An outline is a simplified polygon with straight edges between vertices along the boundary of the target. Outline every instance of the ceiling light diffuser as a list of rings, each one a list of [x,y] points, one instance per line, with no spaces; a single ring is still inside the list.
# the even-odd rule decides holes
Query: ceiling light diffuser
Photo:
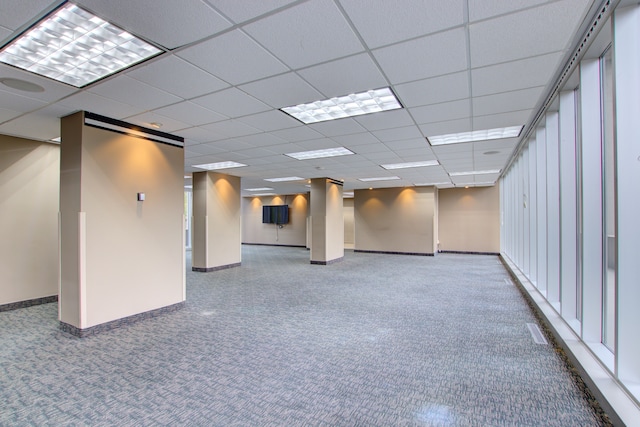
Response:
[[[499,169],[497,170],[490,170],[478,171],[474,171],[454,172],[448,174],[451,176],[458,176],[475,175],[500,173],[502,171]]]
[[[300,177],[294,176],[290,177],[286,177],[274,178],[265,179],[265,181],[274,182],[279,182],[294,181],[303,180],[305,179]]]
[[[7,64],[77,87],[81,87],[161,53],[160,49],[107,22],[72,3],[66,3],[4,47],[0,54],[0,61]]]
[[[397,176],[391,176],[389,177],[379,177],[365,178],[361,178],[358,180],[364,182],[381,181],[393,180],[397,180],[401,179]]]
[[[384,88],[346,95],[299,105],[281,108],[281,110],[306,124],[314,123],[372,113],[403,108],[390,88]]]
[[[420,167],[435,166],[440,164],[437,160],[431,160],[429,161],[425,161],[411,162],[391,164],[379,165],[388,170]]]
[[[208,170],[215,170],[233,168],[244,167],[248,165],[240,163],[233,161],[226,161],[224,162],[220,162],[205,164],[197,165],[193,165],[193,167]]]
[[[490,140],[517,137],[520,135],[523,126],[511,126],[513,127],[498,128],[450,134],[427,137],[428,142],[432,145],[440,145]]]
[[[269,187],[262,187],[258,188],[250,188],[244,190],[246,191],[270,191],[274,190],[273,188]]]
[[[355,153],[343,147],[338,147],[336,148],[324,149],[308,151],[291,153],[285,153],[285,155],[293,158],[298,160],[302,160],[322,158],[340,156],[347,155],[351,155]]]

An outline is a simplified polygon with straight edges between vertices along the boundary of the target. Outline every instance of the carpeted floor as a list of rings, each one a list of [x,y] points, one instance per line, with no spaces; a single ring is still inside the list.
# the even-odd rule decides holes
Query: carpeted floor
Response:
[[[344,261],[328,266],[309,265],[309,252],[298,248],[243,246],[242,267],[209,273],[187,273],[187,305],[180,311],[87,338],[78,339],[59,330],[56,303],[0,313],[0,425],[177,426],[591,426],[602,425],[559,356],[550,345],[535,344],[526,324],[537,322],[497,257],[473,255],[404,256],[346,252]]]

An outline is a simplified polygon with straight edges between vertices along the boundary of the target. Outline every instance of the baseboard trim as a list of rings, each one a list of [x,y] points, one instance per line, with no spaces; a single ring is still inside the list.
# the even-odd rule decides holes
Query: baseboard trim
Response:
[[[178,303],[119,319],[94,326],[87,328],[79,328],[64,322],[60,321],[60,329],[63,331],[80,338],[84,338],[115,329],[131,325],[140,321],[157,317],[162,315],[180,310],[185,306],[185,301]]]
[[[226,265],[211,267],[206,268],[202,267],[192,267],[192,271],[197,272],[210,272],[233,268],[241,266],[241,262],[237,263],[235,263]]]
[[[394,255],[401,255],[422,256],[434,256],[434,253],[428,253],[408,252],[386,251],[366,250],[356,249],[352,250],[355,252],[364,253],[385,254]]]
[[[328,265],[343,261],[344,259],[344,257],[339,257],[341,258],[332,259],[334,260],[324,261],[310,260],[310,264],[315,265]]]
[[[0,312],[10,311],[29,307],[39,305],[51,303],[58,301],[58,295],[51,296],[43,297],[27,300],[4,304],[0,305]]]
[[[250,246],[248,245],[257,246],[269,246],[282,247],[301,248],[306,248],[306,246],[304,245],[297,245],[279,244],[259,243],[242,243],[242,245],[245,245]]]
[[[465,251],[445,250],[441,250],[437,252],[439,253],[454,254],[459,254],[480,255],[485,255],[500,256],[500,252],[487,252],[469,251]]]

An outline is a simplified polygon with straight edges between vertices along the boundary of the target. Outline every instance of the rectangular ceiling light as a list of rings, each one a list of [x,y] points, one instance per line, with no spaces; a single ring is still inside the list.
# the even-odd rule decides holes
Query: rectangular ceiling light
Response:
[[[379,165],[387,170],[398,169],[411,168],[420,167],[435,166],[440,164],[437,160],[432,160],[428,161],[411,162],[391,164]]]
[[[500,168],[497,170],[493,170],[475,171],[455,172],[449,173],[449,176],[463,176],[471,175],[492,174],[496,174],[501,172]]]
[[[5,46],[0,53],[0,62],[8,64],[77,87],[81,87],[161,53],[160,49],[101,19],[71,3],[66,3]]]
[[[397,109],[402,107],[397,98],[390,88],[384,88],[346,95],[299,105],[281,108],[281,110],[306,124],[314,123],[372,113]]]
[[[489,140],[518,137],[523,129],[523,126],[512,126],[512,127],[488,129],[489,130],[482,130],[434,136],[427,137],[428,142],[432,145],[440,145],[460,143],[469,142]]]
[[[233,161],[227,161],[225,162],[221,162],[205,164],[197,165],[193,165],[193,167],[208,170],[215,170],[232,168],[243,167],[248,165],[240,163]]]
[[[294,176],[290,177],[286,177],[274,178],[265,179],[265,181],[273,182],[277,182],[296,181],[303,180],[305,179],[300,177]]]
[[[270,191],[274,190],[273,188],[269,187],[261,187],[257,188],[250,188],[244,190],[246,191]]]
[[[291,153],[285,153],[285,155],[293,158],[299,160],[315,159],[320,158],[350,155],[354,154],[353,152],[343,147],[338,147],[336,148],[324,149],[308,151]]]
[[[275,196],[277,194],[275,193],[272,192],[268,193],[257,193],[250,195],[253,197],[271,196]]]
[[[399,180],[400,178],[396,176],[391,176],[389,177],[380,177],[364,178],[360,178],[359,181],[366,182],[380,181],[395,180]]]

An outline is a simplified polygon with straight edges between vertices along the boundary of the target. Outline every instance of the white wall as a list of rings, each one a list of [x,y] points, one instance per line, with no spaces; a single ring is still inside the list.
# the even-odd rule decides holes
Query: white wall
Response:
[[[242,199],[242,242],[250,244],[284,245],[289,246],[306,246],[306,225],[308,210],[308,195],[288,195],[286,196],[252,197],[246,197]],[[284,205],[289,204],[289,223],[280,228],[274,224],[262,224],[262,207],[266,205]]]

